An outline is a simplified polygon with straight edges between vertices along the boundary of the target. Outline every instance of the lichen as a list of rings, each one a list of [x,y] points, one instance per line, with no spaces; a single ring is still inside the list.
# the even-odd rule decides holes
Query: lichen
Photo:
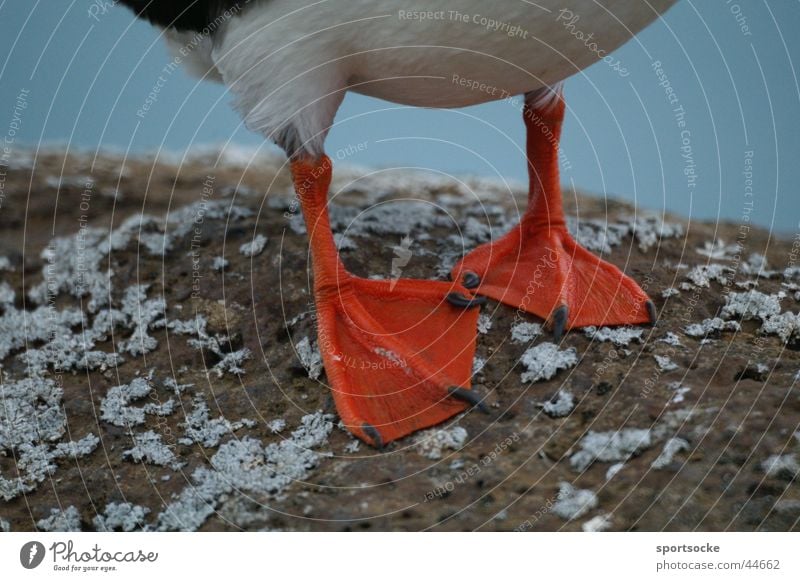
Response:
[[[695,323],[688,326],[684,329],[684,333],[689,336],[698,338],[702,337],[715,336],[724,331],[732,331],[736,332],[741,330],[741,325],[736,321],[726,321],[718,317],[706,319],[699,323]]]
[[[159,466],[165,466],[177,470],[183,465],[177,458],[172,450],[172,447],[164,443],[160,434],[151,430],[146,432],[133,434],[133,447],[123,451],[122,457],[138,463],[147,463]]]
[[[584,472],[594,461],[607,462],[618,462],[626,460],[651,446],[653,442],[653,435],[650,429],[625,428],[618,431],[600,432],[590,431],[580,440],[580,450],[574,453],[570,458],[570,463],[573,469],[579,472]]]
[[[56,508],[51,509],[49,516],[37,521],[36,525],[39,530],[47,532],[76,532],[81,530],[81,522],[80,515],[76,507],[70,506],[63,510]]]
[[[132,403],[151,394],[153,388],[151,384],[151,376],[135,378],[128,383],[112,387],[101,402],[101,419],[118,427],[129,427],[145,424],[145,414],[151,414],[159,416],[169,415],[175,411],[175,401],[170,399],[163,403],[149,402],[140,407],[133,407]]]
[[[221,256],[215,256],[212,261],[212,268],[217,271],[222,272],[227,268],[229,264],[228,260]]]
[[[208,448],[217,446],[222,438],[244,427],[254,427],[255,423],[248,419],[232,422],[221,416],[211,420],[209,407],[205,401],[200,398],[195,398],[192,410],[187,416],[183,425],[186,435],[178,441],[184,445],[191,445],[196,443]]]
[[[252,241],[241,245],[239,249],[239,253],[247,257],[255,257],[262,253],[267,243],[267,238],[261,234],[257,234]]]
[[[726,304],[722,309],[720,315],[723,318],[739,317],[743,320],[759,319],[757,320],[765,321],[774,315],[779,314],[781,310],[779,297],[775,295],[769,295],[753,290],[741,293],[731,293],[726,296]]]
[[[555,515],[567,521],[579,518],[597,507],[599,503],[597,496],[593,491],[586,489],[578,489],[568,482],[560,482],[557,500],[553,505],[552,510]]]
[[[295,346],[296,351],[301,364],[307,371],[309,378],[316,381],[321,376],[323,369],[322,357],[316,345],[311,343],[311,340],[307,337],[303,337]]]
[[[675,455],[680,452],[690,448],[689,442],[682,438],[676,437],[672,437],[666,441],[662,450],[658,457],[651,463],[651,467],[656,470],[665,468],[671,464]]]
[[[710,283],[714,281],[724,285],[728,280],[728,276],[733,276],[733,271],[727,266],[720,264],[713,263],[695,266],[687,273],[686,277],[691,283],[697,287],[706,288],[710,287]]]
[[[673,332],[667,332],[662,338],[658,339],[659,342],[663,342],[669,345],[678,347],[682,346],[679,336]]]
[[[116,531],[129,532],[142,529],[144,527],[146,514],[150,513],[150,509],[127,502],[118,503],[111,502],[106,505],[103,515],[98,514],[93,520],[94,530],[98,532],[109,532]]]
[[[575,407],[575,399],[573,394],[569,391],[565,389],[560,389],[554,396],[554,397],[542,404],[541,403],[542,410],[545,414],[553,418],[559,418],[568,416]]]
[[[511,328],[511,341],[517,343],[528,343],[542,334],[542,327],[539,323],[519,322]]]
[[[30,492],[56,470],[58,460],[69,457],[76,458],[86,456],[96,449],[99,439],[91,433],[78,441],[61,441],[66,432],[66,417],[62,408],[63,391],[53,380],[33,377],[20,380],[4,381],[0,385],[0,455],[14,453],[18,476],[10,480],[0,475],[0,497],[9,500],[23,493]]]
[[[613,519],[611,514],[601,514],[590,519],[582,524],[582,530],[585,532],[602,532],[611,528]]]
[[[641,342],[644,330],[640,328],[628,327],[601,327],[599,328],[592,326],[584,328],[584,333],[591,339],[602,342],[610,342],[620,347],[628,346],[631,341],[636,341]]]
[[[773,455],[761,463],[761,467],[768,477],[772,477],[783,478],[791,481],[800,475],[800,464],[795,454],[786,454],[784,455]]]
[[[333,428],[332,416],[318,412],[303,417],[300,425],[288,438],[265,447],[256,439],[249,437],[230,441],[222,445],[211,459],[211,468],[201,467],[193,471],[191,483],[169,503],[158,517],[156,530],[197,530],[228,495],[245,493],[274,497],[295,481],[303,481],[318,464],[322,456],[313,449],[325,444]]]
[[[785,343],[796,339],[800,339],[800,313],[786,312],[771,316],[763,322],[760,331],[766,334],[773,334],[778,336]]]
[[[468,433],[462,426],[451,426],[446,428],[436,428],[423,431],[418,433],[414,439],[414,444],[416,449],[419,454],[431,460],[438,460],[442,458],[445,450],[451,450],[456,451],[461,449],[467,441]]]
[[[666,372],[678,369],[678,365],[673,362],[669,357],[660,355],[654,355],[654,358],[660,371]]]
[[[670,406],[672,404],[682,403],[685,399],[685,395],[692,389],[684,386],[679,382],[672,382],[667,385],[669,389],[675,393],[669,401]]]
[[[487,359],[477,356],[475,356],[473,360],[472,372],[472,376],[475,376],[481,374],[487,363]]]
[[[481,313],[478,318],[477,327],[478,333],[483,334],[487,334],[491,330],[492,326],[492,321],[491,317],[487,314]]]
[[[542,343],[528,349],[521,357],[520,362],[528,370],[521,374],[521,381],[526,382],[534,382],[551,379],[559,370],[571,368],[578,363],[577,350],[573,347],[561,351],[554,343]]]

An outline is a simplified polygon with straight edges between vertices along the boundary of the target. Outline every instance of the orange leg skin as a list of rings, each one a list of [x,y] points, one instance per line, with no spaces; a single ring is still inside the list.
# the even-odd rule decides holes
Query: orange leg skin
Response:
[[[595,256],[577,244],[566,229],[559,182],[558,147],[565,107],[561,95],[554,101],[538,109],[526,103],[523,116],[527,130],[527,149],[530,183],[528,208],[518,226],[500,240],[481,245],[465,257],[452,271],[453,280],[462,281],[476,293],[489,297],[545,319],[551,325],[558,341],[565,328],[647,323],[655,321],[655,306],[643,290],[615,266]]]
[[[351,432],[366,442],[379,448],[387,443],[417,430],[437,424],[473,405],[484,408],[477,394],[469,390],[476,341],[478,310],[464,295],[466,289],[457,283],[402,279],[395,281],[362,279],[348,273],[339,258],[330,228],[327,206],[327,196],[332,167],[330,159],[324,156],[318,161],[301,160],[291,163],[295,188],[301,204],[309,233],[318,326],[318,341],[326,372],[341,419]]]

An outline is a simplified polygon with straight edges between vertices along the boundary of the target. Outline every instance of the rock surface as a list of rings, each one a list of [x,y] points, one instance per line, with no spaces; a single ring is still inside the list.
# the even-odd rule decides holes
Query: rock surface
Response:
[[[483,309],[473,387],[486,397],[492,414],[468,413],[376,452],[340,429],[316,345],[305,230],[282,159],[264,156],[247,167],[232,155],[198,154],[183,160],[45,153],[18,152],[6,175],[0,220],[0,529],[30,530],[800,530],[800,371],[800,243],[736,224],[685,224],[678,218],[639,214],[623,203],[584,196],[571,199],[567,209],[579,241],[635,277],[657,303],[659,319],[655,328],[572,330],[556,347],[541,321],[490,301]],[[368,277],[443,278],[462,252],[500,234],[515,222],[514,203],[524,208],[525,191],[483,179],[454,179],[390,170],[372,172],[336,167],[331,216],[345,263],[357,274]],[[544,349],[568,358],[541,370],[534,356]]]

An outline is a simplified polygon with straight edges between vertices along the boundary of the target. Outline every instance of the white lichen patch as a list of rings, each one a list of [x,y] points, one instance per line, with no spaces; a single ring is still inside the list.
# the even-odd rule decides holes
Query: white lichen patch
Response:
[[[679,336],[673,332],[667,332],[663,337],[658,339],[658,342],[662,342],[672,346],[676,346],[677,347],[682,346]]]
[[[243,348],[238,350],[222,354],[222,358],[212,367],[210,371],[214,372],[219,379],[226,374],[230,374],[236,376],[240,376],[245,374],[244,363],[253,357],[249,348]]]
[[[467,441],[468,433],[463,427],[457,426],[451,426],[446,428],[436,428],[423,431],[418,433],[414,439],[414,445],[418,453],[427,458],[433,460],[438,460],[442,458],[445,450],[459,451]]]
[[[472,376],[475,376],[481,373],[485,367],[487,363],[486,359],[478,356],[475,356],[473,360],[472,372]]]
[[[129,383],[113,387],[109,391],[101,403],[101,419],[118,427],[129,427],[145,424],[145,414],[161,416],[173,414],[176,405],[174,400],[170,399],[163,403],[151,401],[141,406],[136,407],[131,404],[148,396],[153,392],[150,376],[133,378]]]
[[[81,530],[81,522],[80,515],[76,507],[70,506],[63,510],[56,508],[51,509],[50,516],[37,521],[36,526],[40,531],[51,532],[77,532]]]
[[[606,253],[610,251],[612,247],[620,245],[627,236],[633,236],[642,252],[646,252],[663,239],[679,237],[683,235],[684,229],[681,224],[664,222],[659,215],[638,215],[632,216],[621,216],[619,221],[613,222],[598,219],[579,222],[570,216],[566,219],[568,228],[579,244],[589,250]]]
[[[654,355],[654,358],[658,367],[660,371],[665,372],[672,371],[678,369],[678,365],[673,362],[669,357],[660,355]]]
[[[197,329],[197,338],[192,338],[187,341],[188,345],[202,351],[210,351],[219,361],[207,371],[210,373],[213,372],[217,377],[221,378],[227,373],[238,377],[245,374],[244,363],[250,359],[252,354],[249,348],[242,348],[235,351],[228,351],[231,341],[229,337],[219,334],[213,336],[209,335],[203,330]],[[204,360],[206,356],[204,353]]]
[[[677,289],[673,287],[669,287],[665,289],[664,289],[661,294],[662,298],[668,299],[668,298],[679,295],[680,291]]]
[[[726,304],[721,311],[721,317],[728,318],[738,318],[742,320],[758,320],[762,322],[760,333],[776,335],[785,343],[800,337],[800,313],[782,312],[780,302],[787,294],[783,291],[773,294],[767,294],[753,290],[741,293],[732,293],[726,296]]]
[[[662,450],[658,457],[650,464],[653,469],[663,469],[671,464],[676,454],[690,448],[689,442],[682,438],[676,437],[672,437],[666,441]]]
[[[177,471],[183,464],[178,460],[173,451],[171,446],[164,443],[162,439],[161,435],[151,430],[143,433],[133,433],[133,447],[122,452],[123,459],[129,459],[137,463],[146,463],[161,466],[169,467]]]
[[[553,398],[542,404],[540,404],[544,413],[553,418],[559,418],[568,416],[572,411],[576,405],[574,395],[569,391],[565,389],[560,389]]]
[[[30,492],[47,477],[53,474],[57,467],[57,461],[66,458],[79,458],[94,452],[100,440],[92,433],[77,441],[61,441],[66,432],[66,419],[62,407],[62,390],[53,380],[35,377],[13,381],[0,381],[0,455],[14,455],[18,475],[11,480],[0,474],[0,497],[8,501],[20,494]]]
[[[94,530],[98,532],[111,532],[115,531],[130,532],[136,530],[140,530],[144,528],[146,515],[150,513],[150,509],[127,502],[118,503],[112,502],[107,504],[103,514],[98,514],[93,520]]]
[[[620,347],[628,346],[631,341],[641,342],[644,331],[642,328],[628,327],[601,327],[599,328],[592,326],[584,328],[584,332],[588,338],[602,342],[610,342]]]
[[[491,316],[485,313],[481,313],[478,318],[477,327],[478,333],[483,334],[487,334],[492,327],[492,320]]]
[[[352,454],[358,452],[360,448],[360,441],[356,439],[352,439],[344,448],[344,452],[348,454]]]
[[[800,313],[787,312],[772,316],[763,322],[760,331],[766,334],[773,334],[779,336],[784,343],[800,338]]]
[[[543,331],[541,325],[537,323],[521,322],[514,325],[511,329],[511,341],[517,343],[528,343],[541,335]]]
[[[261,234],[257,234],[252,241],[241,245],[239,249],[239,253],[247,257],[255,257],[262,253],[267,243],[267,238]]]
[[[679,382],[671,382],[668,386],[669,389],[675,393],[670,400],[668,404],[675,404],[682,403],[685,399],[685,395],[692,389],[684,386]]]
[[[686,277],[695,287],[709,288],[711,282],[716,282],[723,285],[728,282],[728,278],[734,276],[734,271],[727,266],[720,264],[713,263],[695,266],[687,273]]]
[[[301,364],[308,374],[309,378],[316,381],[321,376],[323,369],[322,357],[316,344],[312,344],[311,340],[307,337],[303,337],[295,346],[296,351]]]
[[[253,428],[256,422],[246,419],[232,422],[222,416],[212,419],[210,417],[210,411],[206,402],[198,397],[194,399],[192,411],[186,416],[186,420],[182,424],[186,435],[178,440],[180,444],[186,445],[199,444],[205,448],[216,447],[224,436],[231,434],[244,427]],[[275,432],[281,430],[271,430]]]
[[[62,335],[72,336],[72,328],[84,324],[84,319],[82,313],[76,309],[53,310],[46,307],[41,307],[31,311],[22,311],[6,305],[5,311],[0,318],[0,360],[29,344],[44,341],[48,341]]]
[[[230,441],[222,445],[211,459],[211,468],[202,467],[195,470],[192,475],[192,482],[168,504],[157,520],[156,529],[164,531],[173,530],[196,530],[216,511],[220,503],[232,495],[246,494],[273,497],[279,494],[294,482],[305,480],[321,459],[322,455],[314,450],[326,443],[333,428],[332,416],[318,412],[303,417],[300,425],[287,439],[265,446],[255,439],[250,437]]]
[[[717,260],[730,260],[735,258],[740,253],[741,249],[738,244],[727,244],[720,238],[718,238],[713,241],[705,241],[702,247],[699,247],[695,249],[698,254]]]
[[[355,250],[358,248],[358,244],[351,238],[341,233],[334,233],[334,241],[336,248],[340,251]]]
[[[653,442],[653,435],[650,429],[625,428],[618,431],[600,432],[590,431],[580,440],[580,450],[570,457],[570,463],[573,469],[579,472],[586,470],[594,461],[607,462],[615,462],[626,461],[633,456],[652,446]]]
[[[212,261],[212,268],[216,271],[221,272],[225,270],[229,265],[229,261],[222,256],[215,256]]]
[[[613,519],[611,514],[601,514],[590,519],[582,524],[582,530],[585,532],[601,532],[609,530],[612,525]]]
[[[16,298],[16,294],[9,284],[5,282],[0,282],[0,308],[6,309],[14,304]]]
[[[558,498],[552,507],[552,512],[557,516],[565,520],[573,520],[581,517],[597,507],[599,503],[597,496],[593,491],[586,489],[578,489],[568,482],[561,482],[559,486]]]
[[[607,470],[605,476],[605,480],[608,481],[612,479],[624,468],[625,464],[624,462],[619,462],[611,465]]]
[[[780,272],[771,270],[770,271],[766,257],[760,253],[752,253],[747,260],[741,263],[740,269],[743,274],[752,275],[761,278],[771,278],[779,276]]]
[[[577,352],[574,346],[561,351],[554,343],[542,343],[528,349],[521,357],[520,362],[528,370],[520,375],[522,382],[534,382],[552,379],[560,369],[568,369],[576,365],[578,361]]]
[[[786,454],[784,455],[773,455],[761,463],[761,467],[768,477],[775,477],[792,480],[800,475],[800,464],[795,454]]]
[[[768,295],[754,290],[741,293],[731,293],[726,296],[726,304],[719,315],[723,318],[730,318],[737,317],[743,320],[749,320],[754,319],[765,321],[771,317],[780,313],[781,309],[780,304],[780,298],[776,295]]]
[[[695,323],[688,326],[684,329],[684,333],[689,336],[699,338],[711,335],[716,335],[724,331],[730,331],[737,332],[741,330],[741,325],[736,321],[726,321],[718,317],[706,319],[699,323]]]
[[[451,225],[437,210],[433,205],[422,201],[421,200],[394,200],[373,206],[357,215],[353,210],[338,207],[336,212],[331,206],[331,221],[334,229],[338,231],[342,227],[347,228],[347,235],[351,237],[358,237],[372,235],[409,237],[414,240],[423,239],[428,232],[438,224]]]
[[[10,532],[11,530],[11,526],[9,522],[1,517],[0,518],[0,532]]]
[[[267,428],[273,433],[279,433],[283,431],[286,427],[286,421],[281,418],[277,418],[267,423]]]
[[[153,351],[158,345],[157,340],[149,335],[148,331],[154,328],[163,326],[166,305],[163,298],[153,299],[147,299],[148,285],[137,285],[128,288],[124,295],[121,306],[121,312],[126,318],[126,323],[134,329],[132,334],[127,340],[120,343],[119,349],[132,355],[137,356]]]

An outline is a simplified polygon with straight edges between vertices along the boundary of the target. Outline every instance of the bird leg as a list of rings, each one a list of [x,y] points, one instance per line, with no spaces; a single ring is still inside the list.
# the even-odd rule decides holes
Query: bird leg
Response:
[[[530,94],[526,100],[523,116],[527,131],[527,152],[529,175],[528,207],[519,224],[504,237],[476,248],[453,268],[452,279],[463,283],[478,295],[486,296],[545,319],[558,339],[566,328],[594,325],[616,325],[655,322],[655,305],[637,283],[613,265],[597,257],[577,244],[566,228],[559,181],[558,150],[565,105],[560,89],[543,99],[541,93]]]
[[[331,159],[323,155],[319,160],[303,159],[293,161],[291,166],[296,192],[302,207],[309,235],[318,328],[318,343],[337,409],[345,426],[360,439],[379,448],[387,443],[417,430],[437,424],[472,406],[482,407],[481,399],[470,388],[475,346],[479,301],[464,296],[468,291],[458,283],[404,279],[382,280],[363,279],[348,273],[340,259],[331,232],[327,206],[327,197],[332,171]]]

